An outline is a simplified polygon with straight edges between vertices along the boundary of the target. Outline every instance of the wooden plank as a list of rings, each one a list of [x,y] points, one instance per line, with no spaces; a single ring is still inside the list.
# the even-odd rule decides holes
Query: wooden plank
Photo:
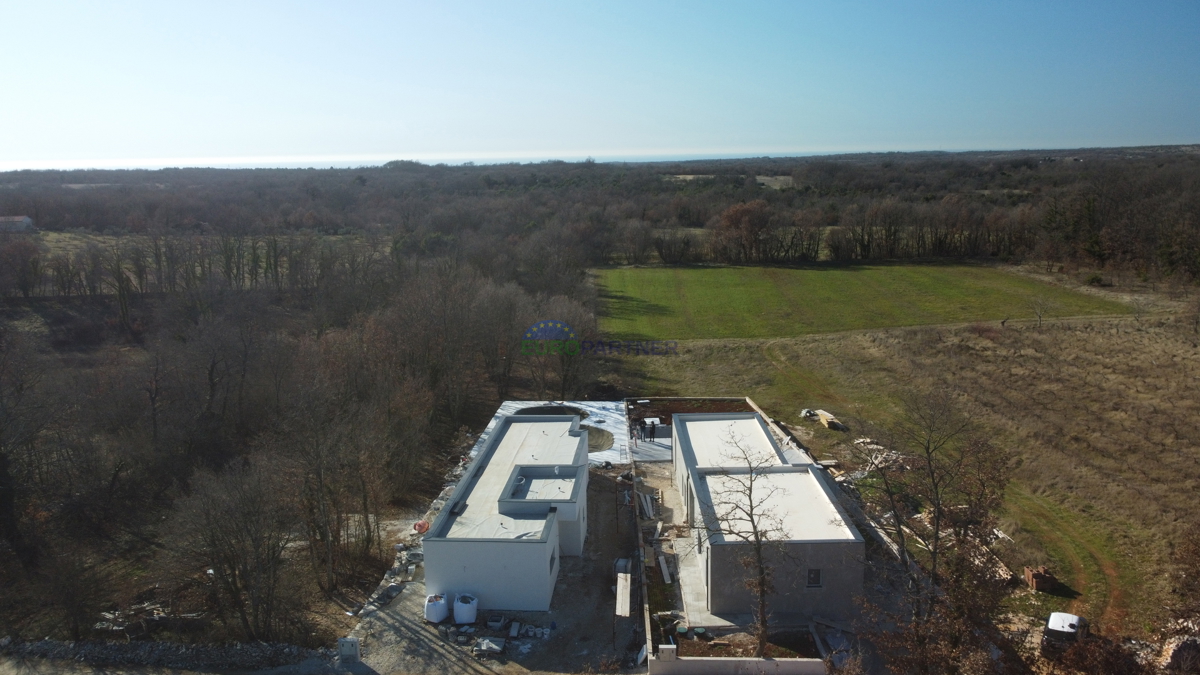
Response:
[[[817,631],[815,623],[809,623],[808,628],[813,637],[819,652],[822,659],[827,659],[829,655],[823,643],[823,641]]]
[[[643,511],[645,515],[645,519],[654,519],[654,514],[653,503],[647,494],[638,492],[641,502]]]
[[[631,575],[628,573],[619,573],[617,576],[617,590],[616,613],[619,616],[626,617],[630,616],[631,594]]]
[[[659,554],[658,559],[665,584],[672,584],[672,579],[667,564],[665,556]]]

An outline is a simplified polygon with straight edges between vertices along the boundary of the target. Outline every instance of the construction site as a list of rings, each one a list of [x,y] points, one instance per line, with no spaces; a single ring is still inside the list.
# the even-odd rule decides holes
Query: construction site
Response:
[[[746,526],[729,514],[738,501],[736,478],[759,474],[771,499],[758,507],[787,526],[773,537],[783,554],[771,561],[776,582],[771,598],[769,657],[772,672],[824,673],[826,657],[843,657],[853,648],[857,598],[863,591],[867,546],[825,466],[813,460],[793,435],[746,398],[634,399],[619,401],[512,401],[503,403],[468,455],[448,475],[444,490],[397,548],[396,562],[360,613],[361,623],[338,645],[343,662],[359,661],[379,672],[455,672],[455,667],[570,672],[586,667],[656,672],[727,672],[735,661],[749,673],[767,660],[752,656],[754,598],[743,582]]]

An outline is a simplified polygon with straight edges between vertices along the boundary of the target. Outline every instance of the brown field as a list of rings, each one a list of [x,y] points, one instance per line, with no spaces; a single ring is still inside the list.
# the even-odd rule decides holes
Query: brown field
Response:
[[[1069,587],[1058,595],[1014,593],[1013,609],[1036,616],[1066,606],[1092,618],[1103,633],[1147,633],[1159,624],[1171,591],[1167,573],[1174,538],[1200,516],[1200,338],[1181,314],[1143,315],[1139,318],[1076,319],[1049,322],[1038,328],[1034,322],[897,329],[765,340],[734,339],[680,342],[678,358],[629,360],[629,376],[657,395],[750,395],[768,412],[796,428],[820,457],[841,457],[861,420],[885,424],[897,411],[897,398],[904,389],[949,389],[988,435],[1014,452],[1014,479],[1009,492],[1003,530],[1015,540],[1000,552],[1010,565],[1048,564]],[[852,426],[849,434],[835,433],[801,420],[801,409],[825,407]]]

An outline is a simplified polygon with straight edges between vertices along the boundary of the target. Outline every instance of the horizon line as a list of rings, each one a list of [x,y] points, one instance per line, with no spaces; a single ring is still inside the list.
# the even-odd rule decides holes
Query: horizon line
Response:
[[[296,155],[206,156],[150,158],[24,160],[0,160],[0,173],[27,171],[130,170],[157,170],[171,168],[206,168],[223,169],[374,168],[393,161],[411,161],[430,165],[445,164],[454,166],[552,162],[581,162],[590,159],[598,162],[629,163],[736,159],[779,158],[795,158],[860,154],[891,154],[997,152],[1058,152],[1070,150],[1085,150],[1163,147],[1187,147],[1200,146],[1196,143],[1177,144],[1094,146],[1069,148],[1031,147],[991,148],[919,149],[844,148],[838,149],[751,149],[736,151],[636,151],[604,153],[569,152],[556,153],[544,152],[511,153],[495,152],[473,153]]]

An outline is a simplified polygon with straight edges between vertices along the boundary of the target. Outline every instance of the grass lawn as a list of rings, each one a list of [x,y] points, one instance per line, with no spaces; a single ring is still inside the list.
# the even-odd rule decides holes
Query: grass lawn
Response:
[[[836,267],[790,268],[754,267],[680,268],[651,267],[599,270],[598,281],[605,307],[600,326],[607,336],[623,339],[771,338],[850,330],[990,320],[1035,318],[1029,303],[1036,298],[1050,301],[1049,317],[1128,313],[1126,306],[981,265],[864,265]]]
[[[1045,616],[1054,611],[1066,611],[1087,617],[1102,631],[1113,626],[1105,624],[1123,619],[1125,614],[1123,588],[1132,587],[1129,572],[1123,565],[1118,565],[1119,554],[1114,551],[1106,538],[1076,514],[1047,499],[1032,494],[1021,484],[1011,484],[1006,495],[1005,505],[1006,515],[1020,523],[1021,527],[1040,542],[1049,557],[1048,563],[1063,586],[1052,593],[1021,594],[1014,597],[1013,607],[1033,616]],[[1023,570],[1012,570],[1020,575]]]

